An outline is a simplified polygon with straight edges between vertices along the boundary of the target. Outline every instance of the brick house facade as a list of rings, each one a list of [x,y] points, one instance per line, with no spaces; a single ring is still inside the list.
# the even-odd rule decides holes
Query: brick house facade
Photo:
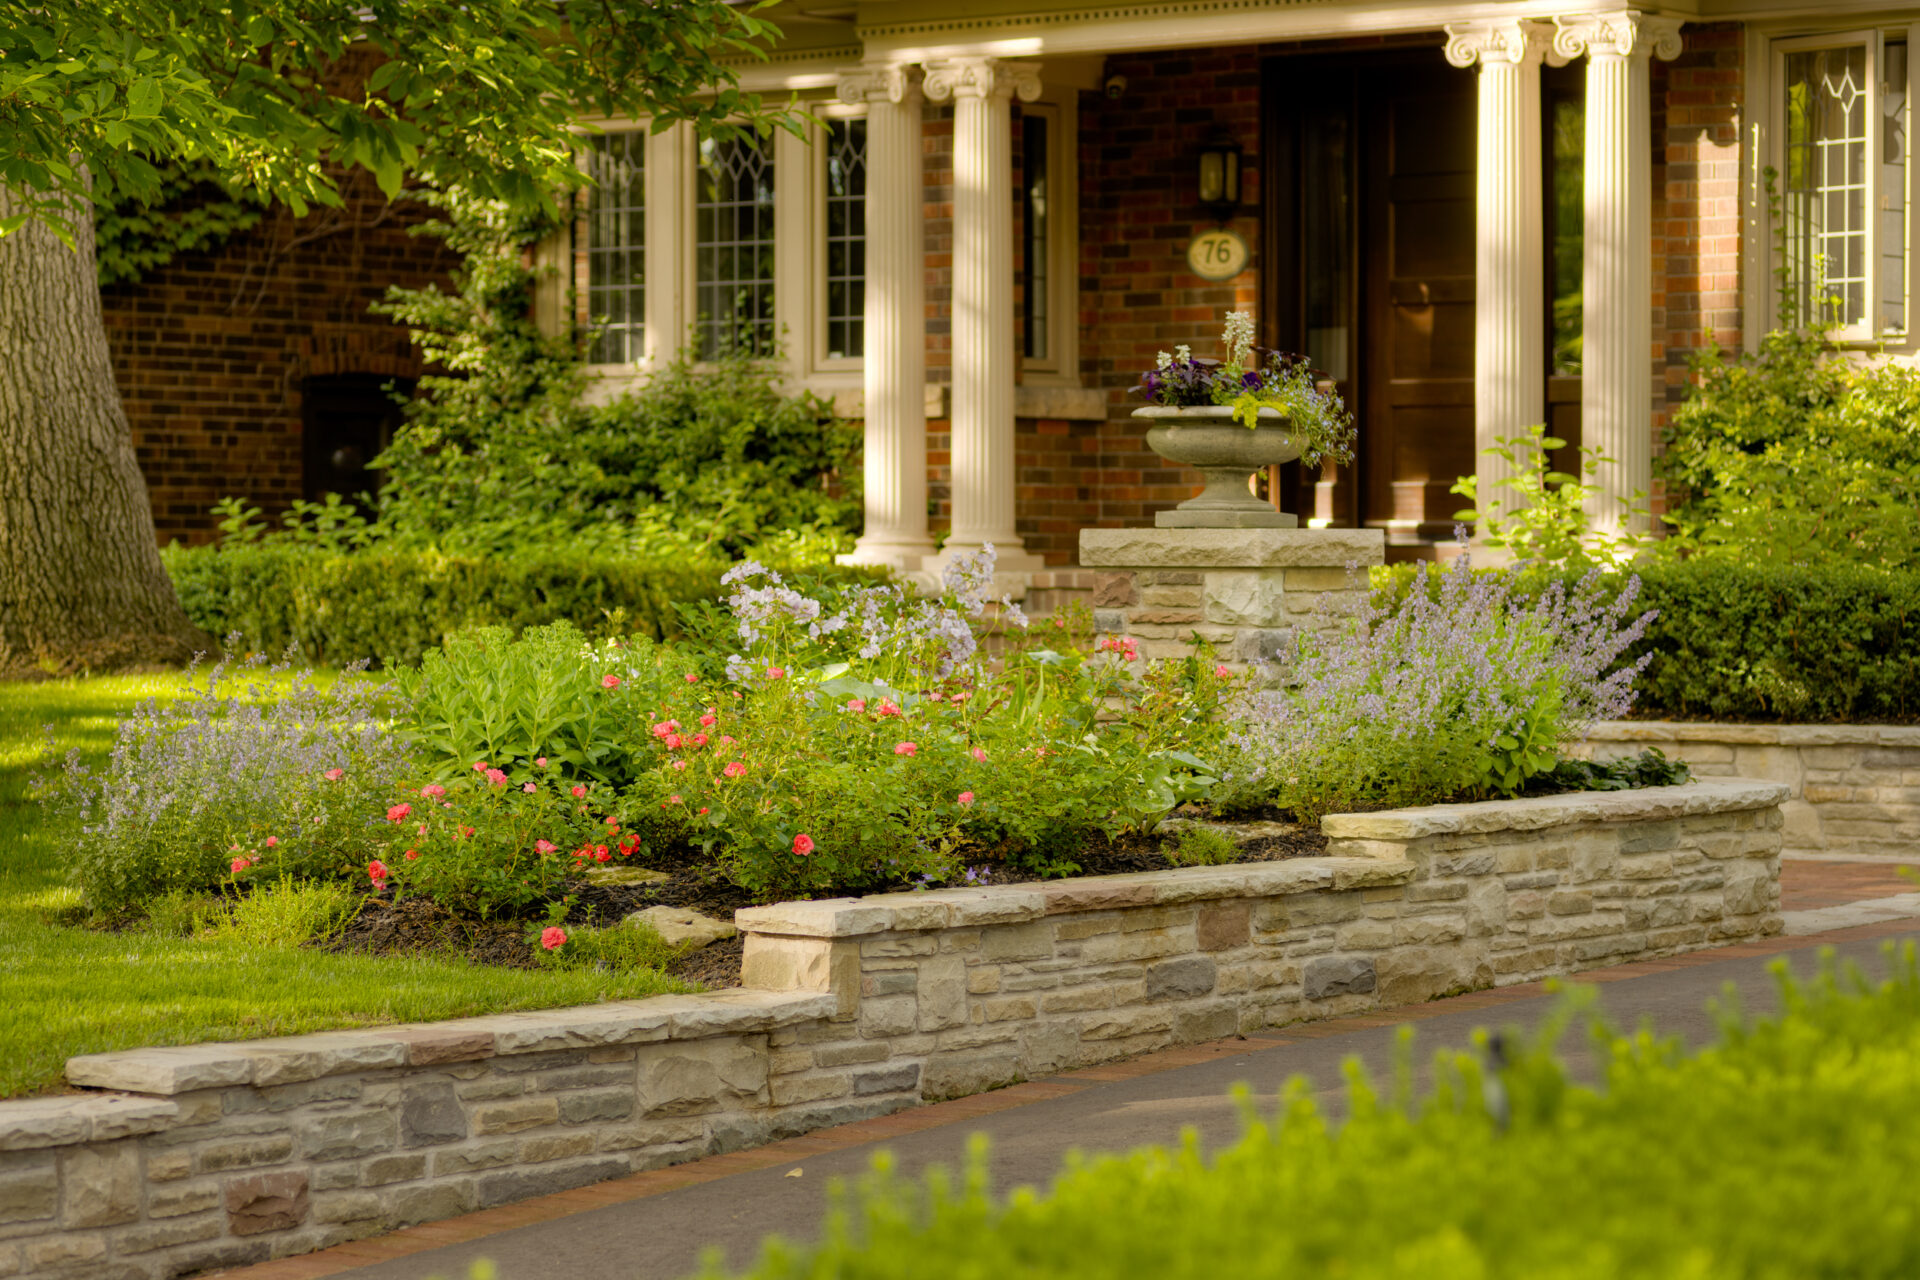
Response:
[[[690,329],[759,288],[753,324],[785,334],[790,380],[829,394],[867,422],[868,532],[856,557],[930,571],[949,553],[994,540],[1015,587],[1074,564],[1079,529],[1141,524],[1194,492],[1195,476],[1147,451],[1124,390],[1162,349],[1208,346],[1228,309],[1253,310],[1268,343],[1310,353],[1357,410],[1361,459],[1340,474],[1278,476],[1281,505],[1319,523],[1384,526],[1393,555],[1426,555],[1450,536],[1453,479],[1481,468],[1484,444],[1536,421],[1618,458],[1605,481],[1617,495],[1652,487],[1649,459],[1701,345],[1748,346],[1773,323],[1779,243],[1802,290],[1811,262],[1844,293],[1842,339],[1909,356],[1905,20],[1864,0],[1783,19],[1717,0],[1663,10],[1594,12],[1546,3],[1261,5],[1214,0],[993,14],[942,0],[867,0],[851,25],[794,19],[771,62],[743,70],[749,88],[800,94],[828,126],[812,146],[777,133],[742,180],[680,127],[633,142],[623,206],[646,222],[625,274],[608,283],[591,213],[544,256],[584,298],[626,290],[630,344],[596,369],[612,388],[644,375]],[[107,294],[110,332],[163,536],[199,536],[211,496],[237,491],[270,508],[301,492],[299,436],[307,387],[330,374],[418,375],[396,327],[363,311],[385,284],[430,280],[447,265],[393,220],[361,207],[358,228],[272,255],[298,228],[264,226],[234,245]],[[1231,211],[1201,207],[1196,153],[1220,138],[1239,148],[1241,198]],[[1224,226],[1251,252],[1238,276],[1205,280],[1187,262],[1194,237]],[[1865,185],[1823,180],[1817,165],[1838,156],[1871,172]],[[273,283],[240,308],[236,277],[270,260]],[[1761,173],[1779,169],[1786,226],[1770,225]],[[158,316],[192,340],[145,338]],[[1554,353],[1570,333],[1580,339],[1578,368]],[[850,304],[846,253],[865,257]],[[838,349],[863,319],[863,350]]]

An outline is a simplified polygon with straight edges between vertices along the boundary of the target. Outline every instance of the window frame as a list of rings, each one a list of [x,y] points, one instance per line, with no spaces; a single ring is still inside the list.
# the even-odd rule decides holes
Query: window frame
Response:
[[[1757,241],[1746,261],[1763,269],[1749,274],[1743,344],[1750,351],[1757,350],[1761,336],[1775,326],[1780,309],[1778,272],[1784,265],[1779,240],[1782,228],[1769,209],[1761,167],[1770,167],[1780,176],[1777,195],[1783,202],[1788,139],[1786,58],[1791,54],[1864,45],[1867,51],[1866,119],[1867,191],[1864,253],[1866,266],[1865,321],[1833,328],[1830,341],[1837,347],[1913,350],[1920,338],[1914,312],[1920,297],[1920,263],[1914,240],[1915,199],[1920,199],[1920,164],[1916,164],[1911,139],[1915,74],[1913,55],[1920,37],[1920,23],[1850,27],[1808,32],[1804,28],[1752,32],[1764,56],[1752,64],[1765,69],[1763,124],[1754,126],[1765,135],[1749,164],[1749,224]],[[1909,138],[1903,227],[1906,248],[1904,330],[1881,329],[1883,292],[1881,267],[1884,120],[1880,108],[1880,86],[1888,40],[1904,40],[1908,48],[1908,100]]]
[[[1047,167],[1051,201],[1047,265],[1049,275],[1047,359],[1020,358],[1020,381],[1027,386],[1082,386],[1079,355],[1078,168],[1078,90],[1064,85],[1057,93],[1045,93],[1034,103],[1021,103],[1022,115],[1038,113],[1049,121]],[[1024,202],[1024,174],[1014,193]]]
[[[859,386],[864,372],[864,345],[869,336],[862,325],[863,356],[833,356],[828,353],[827,286],[828,241],[826,153],[827,137],[825,130],[810,125],[807,130],[805,203],[808,221],[802,232],[809,249],[805,289],[805,341],[791,344],[797,352],[804,346],[803,374],[817,385],[823,376],[835,385]],[[821,119],[838,121],[863,120],[869,115],[865,104],[825,103],[812,106],[812,113]]]

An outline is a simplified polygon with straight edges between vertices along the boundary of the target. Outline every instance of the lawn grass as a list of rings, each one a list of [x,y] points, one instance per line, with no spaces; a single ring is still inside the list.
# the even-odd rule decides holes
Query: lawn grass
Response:
[[[254,1038],[390,1022],[442,1019],[509,1010],[557,1007],[690,989],[655,972],[520,971],[434,958],[371,958],[300,949],[263,950],[238,941],[177,939],[136,932],[105,932],[60,922],[77,914],[81,897],[67,878],[65,851],[72,832],[47,818],[29,793],[31,775],[48,770],[73,747],[97,767],[110,752],[119,718],[145,697],[177,697],[185,682],[178,674],[0,684],[0,994],[0,1097],[60,1090],[65,1059],[73,1055],[153,1045]],[[42,726],[52,725],[52,745]]]

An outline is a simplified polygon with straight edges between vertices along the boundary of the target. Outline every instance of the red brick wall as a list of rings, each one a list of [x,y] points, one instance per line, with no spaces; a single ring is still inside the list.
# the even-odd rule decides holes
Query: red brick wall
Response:
[[[1683,54],[1672,63],[1654,62],[1654,248],[1656,265],[1665,262],[1655,277],[1655,448],[1669,413],[1687,395],[1689,359],[1710,337],[1724,348],[1737,348],[1741,340],[1740,102],[1744,101],[1744,28],[1736,23],[1683,27]]]
[[[223,496],[238,495],[274,515],[301,495],[301,387],[307,376],[355,372],[416,378],[421,369],[402,328],[366,310],[392,283],[414,288],[441,278],[452,260],[431,240],[405,234],[425,208],[405,202],[390,206],[368,180],[349,180],[344,210],[318,210],[301,220],[278,208],[259,224],[216,250],[183,255],[137,282],[102,290],[106,329],[118,384],[150,492],[159,539],[204,542],[214,535],[208,508]]]

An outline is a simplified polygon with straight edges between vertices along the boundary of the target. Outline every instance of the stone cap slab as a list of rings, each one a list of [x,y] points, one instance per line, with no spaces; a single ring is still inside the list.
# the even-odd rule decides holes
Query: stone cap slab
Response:
[[[167,1101],[121,1095],[63,1096],[0,1101],[0,1152],[24,1150],[98,1142],[159,1131],[169,1126],[179,1113],[179,1104]]]
[[[1586,737],[1591,742],[1670,743],[1691,742],[1742,745],[1815,746],[1846,745],[1920,747],[1920,725],[1822,724],[1752,724],[1663,721],[1605,721],[1594,724]]]
[[[1415,864],[1399,859],[1310,857],[1277,861],[1075,878],[1018,885],[783,903],[737,910],[735,920],[743,931],[764,935],[835,938],[1021,922],[1070,913],[1375,886],[1402,883],[1414,877]]]
[[[1574,792],[1560,795],[1457,804],[1445,804],[1366,813],[1326,815],[1320,825],[1330,840],[1403,841],[1427,836],[1537,830],[1566,825],[1660,819],[1765,808],[1784,802],[1791,793],[1785,784],[1751,779],[1718,778],[1696,780],[1682,785],[1609,792]]]
[[[1384,563],[1384,531],[1376,529],[1087,529],[1080,532],[1079,561],[1087,568],[1249,569],[1298,567],[1339,568],[1352,564],[1362,567]]]
[[[165,1096],[237,1085],[271,1086],[369,1070],[473,1060],[567,1048],[596,1047],[757,1032],[828,1017],[837,1010],[837,998],[830,994],[731,989],[694,995],[667,996],[558,1009],[499,1014],[427,1024],[407,1024],[242,1042],[159,1047],[80,1056],[67,1060],[65,1077],[74,1086]],[[6,1132],[6,1117],[16,1103],[0,1103],[0,1136]]]

